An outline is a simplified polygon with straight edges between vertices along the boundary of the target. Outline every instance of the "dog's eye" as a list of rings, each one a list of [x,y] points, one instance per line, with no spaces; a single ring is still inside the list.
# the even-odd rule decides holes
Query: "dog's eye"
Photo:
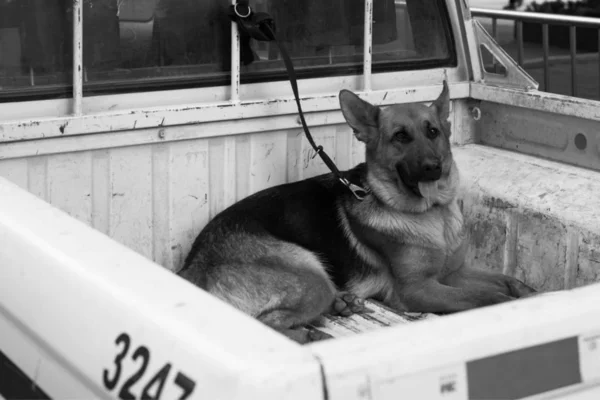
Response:
[[[394,139],[402,143],[410,143],[413,139],[407,131],[403,129],[401,129],[394,134]]]
[[[428,130],[428,136],[433,139],[439,136],[439,132],[440,133],[438,129],[434,127],[429,127]]]

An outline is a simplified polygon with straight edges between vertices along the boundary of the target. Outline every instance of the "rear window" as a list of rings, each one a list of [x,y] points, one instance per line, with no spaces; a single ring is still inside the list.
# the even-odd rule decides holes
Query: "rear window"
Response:
[[[222,0],[83,0],[83,31],[84,95],[91,95],[169,89],[228,85],[231,71],[231,25],[226,13],[229,2]],[[14,101],[22,99],[71,97],[72,42],[72,0],[0,0],[0,101]],[[256,10],[270,12],[291,54],[300,78],[322,77],[362,73],[364,34],[364,0],[253,0],[250,5]],[[456,65],[454,46],[445,2],[440,0],[373,0],[372,72],[430,68]],[[241,83],[274,81],[288,79],[275,43],[251,41],[253,62],[241,67]]]

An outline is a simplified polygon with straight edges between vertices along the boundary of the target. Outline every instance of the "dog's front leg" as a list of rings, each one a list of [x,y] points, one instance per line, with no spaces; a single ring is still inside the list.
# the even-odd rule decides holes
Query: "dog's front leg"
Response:
[[[475,287],[471,288],[458,288],[442,284],[434,278],[414,282],[408,285],[403,285],[398,288],[398,296],[409,311],[414,312],[441,313],[449,313],[463,311],[479,307],[502,303],[507,301],[514,300],[514,298],[498,291],[491,291]]]
[[[395,279],[395,288],[394,292],[397,302],[402,303],[409,312],[421,312],[445,313],[462,311],[483,306],[501,303],[514,299],[510,294],[497,289],[492,291],[488,286],[474,284],[455,287],[441,280],[448,260],[443,252],[424,247],[411,245],[405,245],[387,248],[387,253],[390,257],[392,273]]]
[[[450,286],[467,289],[474,287],[491,291],[498,291],[510,296],[517,298],[527,297],[536,294],[536,290],[516,278],[501,273],[474,268],[463,267],[443,278],[441,282]]]

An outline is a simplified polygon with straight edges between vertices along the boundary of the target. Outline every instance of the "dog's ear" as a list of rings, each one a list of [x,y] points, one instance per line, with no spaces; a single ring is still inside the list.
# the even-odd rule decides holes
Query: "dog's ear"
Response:
[[[437,99],[432,103],[431,107],[435,109],[439,117],[442,122],[446,122],[449,117],[449,92],[448,85],[445,79],[443,82],[443,88],[441,93]]]
[[[348,90],[342,90],[339,94],[339,99],[342,113],[345,119],[354,132],[357,140],[367,143],[378,134],[378,128],[379,108],[361,99],[355,94]]]

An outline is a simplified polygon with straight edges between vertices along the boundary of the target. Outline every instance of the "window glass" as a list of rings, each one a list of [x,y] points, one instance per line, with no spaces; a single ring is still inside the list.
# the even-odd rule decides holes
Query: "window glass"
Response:
[[[294,67],[303,77],[336,75],[362,72],[364,28],[364,1],[330,0],[263,0],[255,2],[259,11],[267,11],[273,16],[280,36],[294,59]],[[411,69],[454,64],[454,50],[444,2],[435,0],[373,0],[373,44],[372,51],[373,71]],[[279,75],[285,79],[284,68],[276,44],[269,42],[252,42],[256,61],[242,68],[242,82],[263,79],[267,70],[272,78]]]
[[[84,95],[223,85],[229,84],[231,28],[227,12],[231,0],[82,0],[83,20]],[[42,89],[57,96],[69,95],[72,45],[72,0],[0,0],[0,98],[12,95],[22,89]],[[294,60],[294,65],[300,77],[309,77],[354,74],[362,72],[364,28],[364,0],[250,0],[253,10],[269,12],[274,18],[277,28]],[[373,47],[373,72],[452,65],[456,62],[444,0],[374,0]],[[242,83],[288,79],[275,43],[259,42],[251,40],[242,58],[250,56],[253,62],[243,64],[241,72]]]
[[[65,97],[70,95],[72,62],[71,51],[72,46],[69,11],[63,0],[0,0],[0,101],[17,100],[23,98]]]
[[[89,43],[84,43],[84,65],[86,73],[84,85],[84,96],[112,92],[169,89],[204,86],[225,85],[229,84],[231,28],[230,21],[226,14],[230,1],[226,0],[89,0],[97,11],[93,13],[84,8],[84,40],[89,36]],[[97,7],[95,3],[102,3],[102,8]]]

